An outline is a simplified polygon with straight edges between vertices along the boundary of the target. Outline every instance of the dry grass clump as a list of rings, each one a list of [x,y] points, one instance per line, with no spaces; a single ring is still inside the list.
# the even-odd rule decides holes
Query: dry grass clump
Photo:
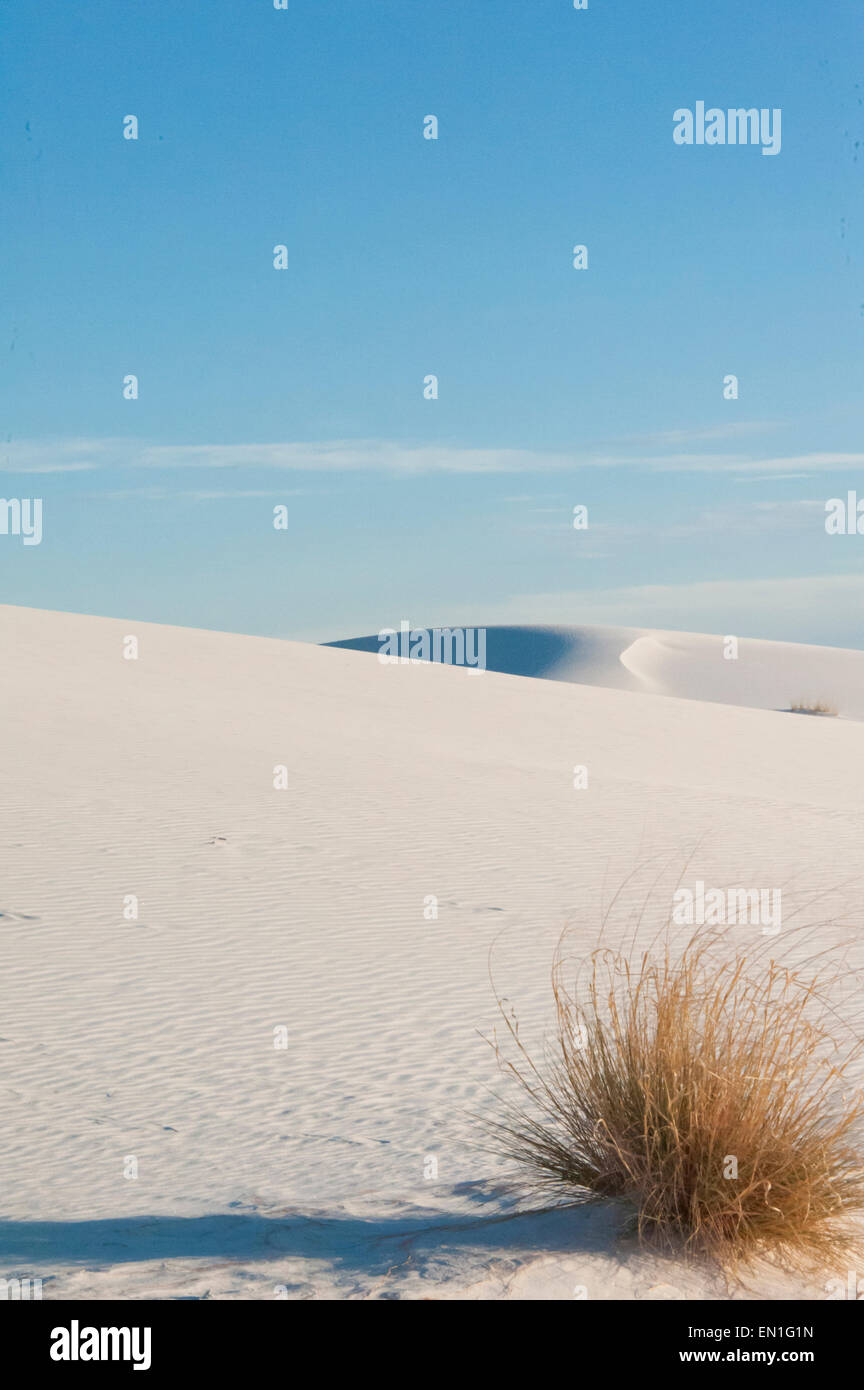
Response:
[[[790,704],[790,712],[801,714],[837,717],[838,712],[837,708],[826,702],[818,701],[799,700]]]
[[[718,938],[702,929],[674,956],[667,942],[658,959],[649,952],[596,949],[570,991],[564,984],[563,937],[552,968],[557,1027],[542,1061],[535,1065],[520,1038],[515,1014],[497,998],[506,1026],[505,1044],[493,1042],[502,1069],[522,1087],[523,1104],[506,1108],[504,1121],[483,1122],[496,1150],[521,1164],[532,1192],[576,1201],[605,1198],[625,1199],[636,1208],[640,1239],[712,1257],[727,1269],[769,1253],[799,1269],[843,1265],[857,1245],[848,1218],[864,1210],[864,1167],[859,1146],[864,1099],[848,1080],[848,1069],[859,1048],[836,1042],[839,1026],[827,1000],[842,970],[786,967],[765,956],[764,947],[724,957],[713,949]]]

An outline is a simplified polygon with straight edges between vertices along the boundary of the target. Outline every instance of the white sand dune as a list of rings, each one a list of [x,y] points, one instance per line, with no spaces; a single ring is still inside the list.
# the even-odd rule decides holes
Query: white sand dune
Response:
[[[850,939],[850,972],[859,968],[863,728],[852,719],[806,719],[738,705],[783,703],[803,693],[835,700],[844,716],[862,711],[861,653],[744,642],[734,678],[711,637],[631,633],[593,634],[596,665],[574,641],[569,676],[548,680],[430,665],[385,666],[366,652],[8,607],[0,609],[4,740],[0,896],[0,1170],[3,1174],[0,1274],[43,1277],[46,1296],[578,1298],[727,1297],[727,1288],[704,1272],[641,1254],[619,1237],[614,1211],[519,1213],[504,1165],[471,1146],[465,1112],[491,1103],[486,1087],[499,1085],[491,1051],[478,1035],[496,1022],[486,963],[493,942],[496,980],[537,1040],[549,1021],[549,957],[565,921],[584,951],[595,945],[602,906],[636,865],[672,884],[689,854],[688,875],[716,885],[784,886],[790,907],[838,918],[817,940]],[[824,1285],[763,1277],[748,1296],[825,1297]],[[588,767],[589,789],[574,790],[573,766]],[[137,636],[139,659],[123,659],[123,638]],[[619,667],[630,688],[601,688]],[[288,768],[287,789],[273,789],[275,766]],[[130,894],[140,902],[137,920],[123,916]],[[683,697],[643,692],[652,682]]]
[[[728,647],[726,636],[634,628],[492,626],[486,629],[486,664],[489,671],[774,710],[789,710],[793,703],[828,703],[844,718],[864,719],[864,651],[740,638],[735,649]],[[330,643],[341,648],[378,652],[380,645],[377,634]],[[736,650],[735,657],[724,654]]]

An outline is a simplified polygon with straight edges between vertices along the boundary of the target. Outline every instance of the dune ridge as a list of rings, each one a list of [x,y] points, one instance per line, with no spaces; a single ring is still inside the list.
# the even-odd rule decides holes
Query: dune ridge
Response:
[[[728,636],[636,628],[536,626],[493,626],[486,629],[486,669],[506,674],[773,710],[788,710],[793,701],[825,699],[838,707],[842,718],[864,719],[864,651],[745,638],[737,639],[737,657],[727,658]],[[377,634],[334,641],[327,646],[370,652],[380,650]]]

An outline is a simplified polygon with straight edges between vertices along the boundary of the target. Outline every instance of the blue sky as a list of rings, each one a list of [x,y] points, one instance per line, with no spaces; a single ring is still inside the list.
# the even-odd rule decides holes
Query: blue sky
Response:
[[[37,6],[1,4],[4,199],[0,466],[4,496],[43,498],[42,545],[0,535],[3,602],[323,641],[400,623],[610,622],[864,646],[864,536],[826,536],[824,501],[864,487],[862,418],[864,90],[860,4],[725,0],[709,5],[599,0],[576,12],[570,0],[291,0],[285,12],[268,0],[45,0]],[[678,147],[672,140],[674,110],[706,105],[782,109],[782,152],[769,158],[756,147]],[[572,530],[572,507],[588,505],[588,531]],[[723,400],[723,376],[739,376],[739,400]],[[589,246],[588,270],[572,269],[574,244]],[[139,140],[123,140],[125,115],[139,117]],[[138,375],[139,399],[123,400],[123,378]],[[425,115],[439,117],[439,140],[423,139]],[[273,530],[272,508],[287,505],[288,529]],[[439,399],[423,399],[426,374],[438,375]],[[273,270],[274,245],[288,247],[288,269]]]

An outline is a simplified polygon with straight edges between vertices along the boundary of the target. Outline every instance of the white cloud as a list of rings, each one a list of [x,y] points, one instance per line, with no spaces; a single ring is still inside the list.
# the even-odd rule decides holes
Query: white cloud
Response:
[[[692,471],[761,472],[767,475],[782,474],[787,476],[795,469],[798,475],[827,470],[838,470],[859,469],[864,467],[864,453],[853,453],[834,451],[825,451],[793,456],[770,458],[746,458],[734,455],[717,456],[711,455],[683,455],[664,458],[641,458],[639,466],[649,468],[656,467],[664,471]]]
[[[615,588],[517,595],[497,605],[449,610],[439,618],[452,624],[521,624],[586,625],[660,628],[856,647],[864,646],[864,574],[764,579],[741,578],[671,584],[623,586]]]
[[[577,463],[576,455],[527,450],[462,448],[446,445],[400,445],[389,441],[361,440],[244,445],[154,446],[144,448],[138,461],[141,466],[161,468],[192,467],[247,467],[310,471],[377,471],[412,474],[441,473],[517,473],[573,468]]]
[[[766,477],[864,469],[864,453],[821,451],[792,456],[756,458],[744,453],[678,452],[639,452],[602,453],[593,448],[565,451],[506,448],[470,448],[447,444],[403,444],[380,440],[350,440],[240,444],[151,444],[131,438],[9,441],[0,447],[0,471],[56,472],[129,467],[171,470],[187,468],[248,468],[314,472],[345,471],[403,474],[518,474],[557,472],[582,468],[631,469],[636,471],[757,474]],[[672,432],[675,445],[700,436],[696,433]]]
[[[782,458],[751,458],[737,454],[689,453],[600,455],[587,450],[568,452],[498,448],[465,448],[449,445],[400,445],[392,442],[371,440],[243,445],[144,446],[136,462],[141,466],[163,468],[198,467],[249,467],[312,471],[378,471],[409,474],[448,473],[522,473],[553,472],[584,467],[609,468],[631,468],[644,471],[735,472],[787,473],[791,468],[806,473],[828,469],[851,469],[864,467],[864,453],[821,452]]]
[[[275,483],[273,487],[268,489],[179,489],[163,487],[126,489],[96,492],[90,495],[111,500],[138,499],[151,501],[182,500],[190,500],[196,502],[219,500],[252,499],[266,499],[276,504],[288,497],[306,496],[311,495],[307,489],[285,488]]]
[[[781,427],[777,421],[728,421],[722,424],[700,428],[681,428],[670,430],[639,433],[616,437],[606,443],[617,446],[677,446],[694,442],[741,437],[774,431]]]
[[[74,439],[5,441],[0,446],[0,472],[53,473],[91,471],[97,468],[115,465],[119,461],[127,462],[136,448],[134,442],[115,439]]]

